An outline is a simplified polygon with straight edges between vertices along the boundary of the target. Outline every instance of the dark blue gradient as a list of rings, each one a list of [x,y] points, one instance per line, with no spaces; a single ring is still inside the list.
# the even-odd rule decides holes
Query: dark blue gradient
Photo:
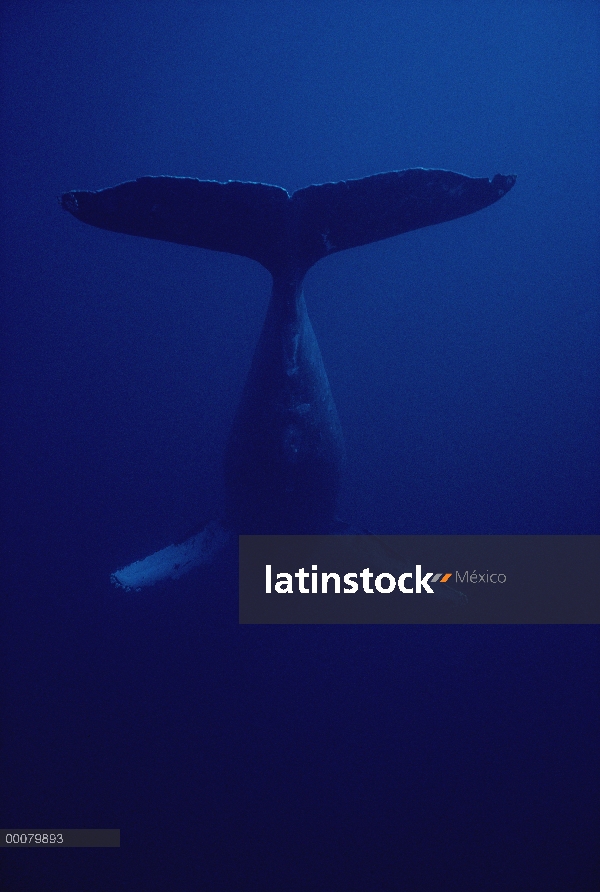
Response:
[[[204,573],[136,595],[110,589],[109,572],[188,534],[218,513],[223,502],[220,462],[264,315],[271,285],[267,272],[249,259],[91,229],[62,211],[56,198],[65,191],[97,189],[145,175],[262,181],[289,189],[411,167],[444,168],[477,177],[517,173],[517,185],[501,202],[475,215],[325,258],[308,273],[304,291],[343,427],[348,455],[339,516],[358,527],[386,533],[581,534],[600,532],[598,323],[599,239],[599,14],[594,0],[451,2],[187,2],[7,0],[0,13],[3,329],[2,827],[120,827],[121,849],[0,852],[9,892],[209,890],[500,890],[589,891],[598,889],[598,635],[593,627],[238,627],[236,563],[229,554]]]

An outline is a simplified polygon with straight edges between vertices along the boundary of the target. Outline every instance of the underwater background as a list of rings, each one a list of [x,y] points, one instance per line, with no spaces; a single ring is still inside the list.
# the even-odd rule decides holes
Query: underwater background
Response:
[[[338,516],[381,534],[598,534],[599,530],[599,7],[593,0],[356,2],[7,1],[1,7],[3,549],[1,826],[7,828],[121,828],[121,848],[1,852],[3,887],[11,892],[139,890],[587,890],[598,889],[598,632],[591,626],[238,626],[237,567],[232,557],[175,583],[128,595],[109,586],[111,571],[185,536],[219,514],[223,502],[220,462],[267,305],[271,277],[249,259],[96,230],[63,213],[56,198],[70,189],[100,189],[147,174],[261,181],[289,189],[411,167],[445,168],[474,176],[517,173],[515,189],[497,204],[472,216],[332,256],[309,271],[304,290],[344,430],[348,458]]]

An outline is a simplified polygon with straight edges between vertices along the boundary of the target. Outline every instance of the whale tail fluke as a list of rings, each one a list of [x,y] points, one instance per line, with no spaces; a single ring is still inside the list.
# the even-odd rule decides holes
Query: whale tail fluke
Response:
[[[280,187],[258,183],[231,181],[224,183],[177,177],[145,177],[95,192],[73,191],[64,194],[61,199],[62,207],[82,221],[108,230],[242,255],[258,261],[274,275],[293,270],[301,275],[320,259],[334,253],[470,214],[496,202],[512,188],[517,177],[497,175],[491,180],[440,170],[413,169],[379,174],[361,179],[315,185],[297,191],[291,196]]]
[[[178,579],[197,567],[209,564],[229,541],[232,535],[214,520],[200,532],[178,545],[170,545],[111,574],[111,582],[126,591],[139,591],[144,588],[169,579]]]
[[[270,270],[277,259],[278,253],[285,249],[285,220],[289,195],[283,188],[256,183],[202,181],[190,178],[160,176],[141,178],[94,192],[73,191],[62,196],[62,206],[80,220],[103,229],[246,256],[257,261]]]
[[[297,204],[303,255],[308,268],[323,257],[336,252],[382,240],[424,227],[452,220],[478,211],[497,201],[510,190],[517,177],[497,175],[491,181],[486,178],[473,178],[449,171],[424,169],[420,168],[379,174],[360,179],[311,186],[293,193],[292,203]]]

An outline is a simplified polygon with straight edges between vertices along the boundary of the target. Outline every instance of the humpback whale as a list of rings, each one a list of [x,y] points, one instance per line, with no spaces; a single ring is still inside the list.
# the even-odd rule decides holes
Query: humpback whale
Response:
[[[474,178],[446,170],[413,169],[379,174],[359,179],[310,186],[290,194],[282,187],[252,182],[220,182],[168,176],[146,177],[97,191],[70,191],[61,196],[62,207],[83,222],[112,231],[246,256],[260,263],[272,274],[272,291],[264,324],[229,437],[224,463],[226,501],[222,522],[213,522],[186,542],[168,547],[111,575],[113,582],[129,590],[168,578],[175,578],[212,558],[232,534],[315,534],[340,532],[335,512],[344,459],[342,431],[319,347],[308,315],[302,287],[305,274],[318,260],[337,252],[464,216],[493,204],[511,189],[517,177]]]

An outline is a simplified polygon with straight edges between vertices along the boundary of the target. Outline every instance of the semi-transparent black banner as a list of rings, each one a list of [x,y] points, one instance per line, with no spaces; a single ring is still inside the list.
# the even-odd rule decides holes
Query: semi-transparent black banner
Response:
[[[5,829],[0,831],[0,847],[9,848],[60,848],[83,847],[120,847],[120,829],[41,829],[36,830],[28,829]]]
[[[239,622],[246,624],[390,624],[413,623],[594,624],[600,622],[600,586],[597,575],[600,552],[600,536],[240,536]]]

